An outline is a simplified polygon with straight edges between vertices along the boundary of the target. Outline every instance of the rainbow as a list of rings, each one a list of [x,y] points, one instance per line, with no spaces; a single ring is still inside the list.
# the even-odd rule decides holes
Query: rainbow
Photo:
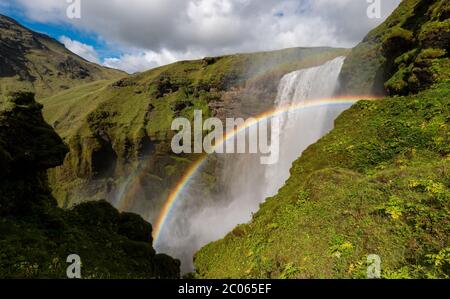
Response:
[[[216,143],[215,147],[221,146],[229,140],[250,127],[262,121],[288,112],[301,110],[302,109],[334,105],[350,105],[362,100],[376,100],[377,98],[365,96],[359,96],[357,97],[343,97],[313,100],[304,101],[293,105],[272,109],[253,118],[253,121],[247,122],[242,126],[238,127],[234,130],[226,133],[223,138]],[[154,223],[153,236],[156,244],[158,244],[161,233],[164,226],[172,213],[181,194],[186,188],[207,159],[208,155],[204,154],[194,162],[189,167],[171,191],[160,211],[159,215]]]

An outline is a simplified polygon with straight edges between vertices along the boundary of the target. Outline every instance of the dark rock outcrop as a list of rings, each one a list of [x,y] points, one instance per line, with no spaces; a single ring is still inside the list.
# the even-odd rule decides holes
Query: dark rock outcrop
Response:
[[[42,106],[34,101],[34,93],[18,92],[0,100],[0,166],[2,170],[0,177],[0,278],[28,278],[65,277],[65,260],[69,254],[78,254],[82,261],[82,278],[178,278],[180,274],[180,262],[165,255],[157,255],[152,246],[152,226],[138,215],[127,213],[120,213],[106,201],[92,202],[81,204],[67,211],[58,208],[47,182],[46,170],[61,164],[69,150],[52,128],[43,120],[41,112]]]

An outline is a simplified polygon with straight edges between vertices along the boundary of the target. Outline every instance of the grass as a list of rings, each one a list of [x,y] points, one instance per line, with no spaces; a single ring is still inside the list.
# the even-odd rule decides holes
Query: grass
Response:
[[[373,253],[381,257],[382,278],[450,278],[450,129],[450,59],[448,55],[448,13],[450,6],[447,1],[435,1],[405,0],[383,24],[370,32],[360,45],[353,49],[346,61],[341,76],[344,91],[358,94],[387,92],[392,96],[376,101],[361,101],[339,116],[332,131],[307,149],[292,165],[290,178],[274,197],[266,199],[249,223],[239,225],[223,239],[208,244],[196,253],[194,260],[196,272],[192,275],[199,278],[366,278],[367,257]]]
[[[382,260],[382,276],[394,277],[396,272],[408,277],[448,277],[448,262],[444,262],[442,267],[430,263],[429,254],[436,254],[449,247],[450,217],[449,145],[448,126],[450,84],[441,84],[429,91],[408,98],[402,97],[387,98],[376,102],[359,102],[339,117],[334,130],[315,144],[309,147],[293,165],[290,178],[275,196],[266,200],[250,223],[239,226],[223,239],[209,244],[200,250],[194,257],[197,278],[365,278],[366,259],[369,254],[378,254]]]

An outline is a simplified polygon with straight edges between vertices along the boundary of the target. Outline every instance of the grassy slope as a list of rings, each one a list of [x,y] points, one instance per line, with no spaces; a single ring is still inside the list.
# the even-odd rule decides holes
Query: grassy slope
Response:
[[[170,131],[171,117],[176,111],[171,106],[178,100],[193,101],[198,100],[203,105],[207,105],[207,98],[212,88],[219,91],[234,85],[244,84],[248,77],[255,80],[269,72],[279,75],[294,70],[319,64],[326,60],[345,54],[345,50],[322,49],[316,54],[314,49],[290,49],[277,52],[272,52],[227,56],[216,58],[214,63],[206,66],[204,60],[180,62],[128,77],[120,82],[124,82],[121,86],[113,85],[114,81],[98,81],[71,89],[41,100],[45,106],[44,111],[46,119],[51,123],[55,125],[59,133],[64,137],[74,135],[76,130],[86,124],[86,116],[94,111],[107,105],[110,111],[118,111],[120,115],[110,117],[108,121],[120,124],[128,123],[130,127],[138,126],[134,122],[143,123],[143,113],[150,103],[155,106],[154,112],[155,122],[150,116],[149,135],[154,136]],[[163,95],[157,95],[160,82],[168,77],[169,86]],[[289,59],[290,51],[293,57]],[[171,86],[177,90],[170,90]]]
[[[164,198],[164,193],[178,177],[182,170],[189,165],[190,157],[183,160],[171,155],[169,146],[172,133],[170,129],[172,118],[179,116],[191,117],[194,109],[202,109],[208,115],[215,113],[210,106],[212,102],[221,102],[224,94],[231,90],[254,90],[254,94],[250,93],[240,98],[241,103],[249,104],[247,114],[254,114],[269,107],[276,91],[276,85],[269,87],[259,88],[267,82],[277,82],[282,75],[290,71],[320,64],[337,56],[346,54],[348,50],[321,48],[306,49],[294,48],[280,51],[226,56],[193,61],[180,62],[131,76],[118,81],[100,81],[74,88],[41,100],[44,105],[44,115],[47,120],[71,147],[71,152],[66,159],[64,166],[51,172],[51,179],[57,197],[61,204],[71,205],[81,197],[97,199],[108,197],[106,185],[111,183],[111,177],[115,180],[112,184],[117,185],[121,182],[115,179],[131,171],[139,158],[147,157],[149,168],[147,181],[153,186],[145,198],[150,199],[160,194]],[[115,168],[107,171],[96,166],[95,153],[100,151],[109,146],[116,157]],[[86,184],[95,185],[80,197],[79,190],[85,190]],[[108,140],[107,145],[101,140]]]
[[[431,51],[424,39],[417,39],[412,46],[414,53],[409,64],[420,63],[434,81],[421,86],[422,91],[414,95],[389,97],[375,102],[360,101],[337,119],[334,130],[304,152],[292,166],[290,178],[275,197],[267,199],[250,223],[238,226],[223,239],[207,245],[198,252],[194,258],[197,277],[268,277],[287,278],[310,277],[365,277],[367,255],[376,253],[382,258],[382,277],[448,277],[450,273],[450,178],[449,173],[450,61],[447,53],[427,56],[426,63],[422,62],[423,54]],[[424,30],[443,16],[445,1],[437,1],[427,14],[421,12],[418,30]],[[409,11],[418,1],[404,1],[386,24],[396,22],[395,17],[403,18],[405,10]],[[407,64],[396,63],[390,66],[391,75],[410,66]],[[412,80],[405,85],[408,93],[417,91],[417,83]],[[391,35],[387,34],[380,48],[388,46]],[[446,31],[445,27],[434,42],[442,40]],[[403,53],[397,53],[385,59],[392,61]],[[385,30],[385,23],[369,35]],[[387,89],[395,79],[394,75],[386,84]],[[350,57],[350,66],[355,62]]]
[[[402,272],[401,267],[427,266],[426,254],[436,253],[450,244],[449,168],[448,125],[450,84],[445,84],[432,91],[408,98],[391,98],[374,102],[360,102],[340,116],[333,131],[308,149],[293,165],[290,178],[275,197],[267,199],[250,223],[239,226],[222,240],[210,244],[199,251],[194,258],[199,277],[286,277],[364,277],[365,259],[368,254],[379,254],[382,258],[383,274],[389,276],[392,271]]]
[[[69,51],[59,42],[45,35],[33,32],[17,23],[13,19],[0,15],[0,94],[6,94],[11,91],[24,90],[35,92],[38,98],[52,95],[60,91],[82,84],[98,80],[118,78],[125,76],[123,72],[103,67],[89,62]]]

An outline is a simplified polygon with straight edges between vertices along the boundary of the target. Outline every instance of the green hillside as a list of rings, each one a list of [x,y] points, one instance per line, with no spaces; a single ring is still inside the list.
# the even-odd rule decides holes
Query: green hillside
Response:
[[[387,278],[450,278],[450,145],[449,141],[450,101],[449,17],[450,5],[447,1],[430,1],[404,0],[388,20],[369,34],[359,46],[353,49],[345,64],[342,77],[344,90],[359,94],[380,90],[392,96],[376,101],[361,101],[342,114],[336,121],[334,130],[307,149],[291,168],[291,176],[275,197],[267,199],[249,223],[238,226],[223,239],[206,245],[194,256],[195,276],[205,278],[366,278],[367,256],[374,253],[381,257],[382,277]]]
[[[34,32],[22,26],[12,19],[6,16],[0,15],[0,94],[6,94],[11,91],[24,90],[35,92],[38,98],[51,95],[63,90],[85,83],[103,79],[119,78],[127,75],[120,71],[109,69],[89,62],[67,50],[62,44],[46,35]]]
[[[63,166],[51,171],[50,176],[55,195],[62,206],[70,206],[80,201],[114,197],[116,188],[139,166],[146,169],[144,178],[138,184],[141,191],[135,202],[141,204],[140,210],[158,211],[158,205],[194,157],[174,155],[170,147],[170,141],[173,133],[170,129],[172,120],[178,116],[192,117],[194,109],[202,109],[206,114],[223,118],[228,115],[248,117],[272,108],[279,80],[287,72],[317,65],[341,55],[347,54],[349,50],[326,48],[294,48],[280,51],[225,56],[192,61],[183,61],[114,81],[98,81],[62,92],[54,96],[42,99],[45,119],[52,125],[70,147],[70,153],[66,158]],[[121,209],[135,210],[132,204]],[[142,209],[142,204],[149,205]]]

